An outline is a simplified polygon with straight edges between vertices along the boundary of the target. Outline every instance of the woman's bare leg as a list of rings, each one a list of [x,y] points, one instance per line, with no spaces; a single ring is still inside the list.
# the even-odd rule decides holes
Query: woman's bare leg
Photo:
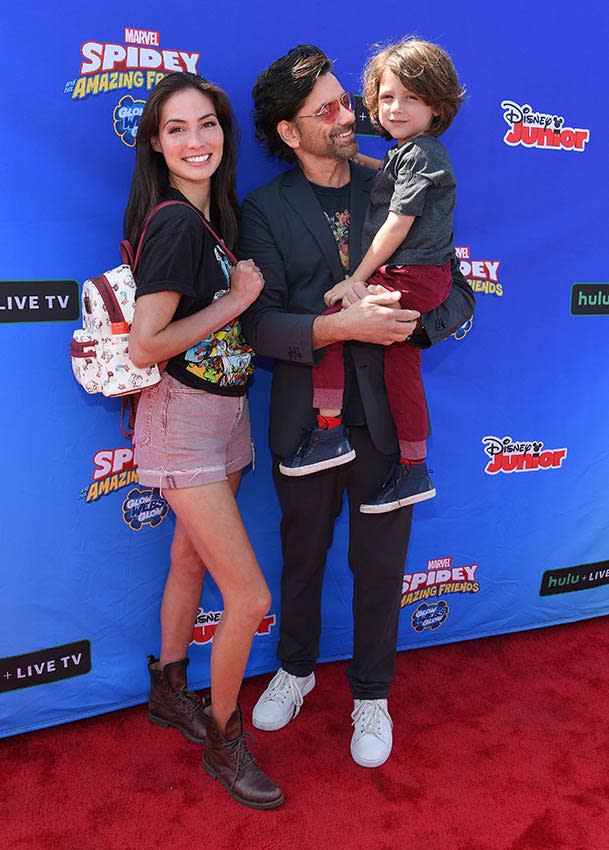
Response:
[[[233,496],[239,479],[238,474],[226,481],[190,488],[166,490],[165,495],[201,564],[201,577],[205,565],[217,584],[223,597],[224,611],[214,636],[211,658],[212,710],[219,729],[223,731],[228,719],[234,711],[253,637],[271,602],[269,591],[257,561]],[[180,610],[184,616],[188,613],[189,643],[200,596],[200,584],[196,585],[192,571],[179,569],[177,587],[171,587],[168,602],[164,607],[168,614],[167,628],[181,634],[182,643],[187,629],[184,623],[183,632],[177,623],[176,610]],[[189,608],[185,601],[188,594],[182,592],[187,585],[190,593],[199,591]]]
[[[194,624],[200,602],[205,567],[178,517],[171,546],[170,567],[163,594],[160,617],[161,621],[161,637],[160,666],[185,658],[189,644],[192,640]]]
[[[160,616],[161,622],[161,637],[160,666],[183,659],[187,654],[188,647],[192,640],[193,629],[200,602],[206,568],[180,521],[177,517],[170,553],[170,567],[163,594]],[[229,483],[232,492],[236,495],[241,475],[240,471],[229,476]]]

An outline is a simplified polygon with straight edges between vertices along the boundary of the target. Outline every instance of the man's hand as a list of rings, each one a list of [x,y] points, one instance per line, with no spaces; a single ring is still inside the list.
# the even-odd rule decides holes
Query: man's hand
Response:
[[[343,339],[387,345],[397,342],[402,342],[409,338],[415,329],[417,320],[420,315],[417,311],[400,309],[399,302],[401,293],[385,291],[374,294],[368,294],[345,308],[338,315],[341,320],[341,335]]]
[[[353,304],[369,295],[379,296],[375,303],[384,304],[395,309],[401,309],[400,300],[395,295],[394,291],[388,289],[379,284],[369,285],[364,282],[358,281],[351,285],[342,298],[343,307],[347,307]],[[381,296],[390,296],[385,299]]]
[[[355,281],[342,298],[343,309],[335,314],[318,316],[313,323],[313,348],[318,349],[335,342],[342,342],[350,340],[386,345],[407,340],[415,330],[420,313],[414,310],[402,309],[400,303],[401,292],[391,291],[379,285],[369,287],[364,282]]]

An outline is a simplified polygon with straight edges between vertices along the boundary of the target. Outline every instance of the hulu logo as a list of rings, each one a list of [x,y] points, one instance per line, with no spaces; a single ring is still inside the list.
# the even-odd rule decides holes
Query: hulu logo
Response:
[[[565,587],[569,585],[574,585],[579,583],[580,577],[571,573],[568,573],[563,576],[555,576],[551,575],[548,577],[547,586],[548,590]]]
[[[572,285],[571,298],[571,315],[609,315],[609,283],[576,283]]]
[[[603,306],[609,306],[609,293],[605,295],[601,289],[597,293],[588,295],[580,290],[578,293],[578,306],[586,306],[590,307]]]
[[[604,561],[545,571],[541,581],[540,596],[554,595],[576,591],[589,591],[602,586],[609,585],[609,561]]]

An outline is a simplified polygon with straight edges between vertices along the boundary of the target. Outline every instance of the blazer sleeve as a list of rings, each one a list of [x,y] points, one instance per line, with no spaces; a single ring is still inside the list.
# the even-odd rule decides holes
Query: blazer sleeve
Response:
[[[473,315],[475,307],[475,297],[471,288],[467,283],[460,269],[459,262],[455,254],[452,260],[451,268],[452,276],[452,287],[446,300],[435,309],[422,315],[421,320],[422,331],[412,337],[412,343],[421,348],[427,348],[444,339],[453,333]]]
[[[241,210],[239,242],[239,256],[244,259],[252,258],[260,268],[265,280],[264,287],[259,297],[242,316],[242,327],[249,343],[257,354],[291,362],[312,365],[316,360],[312,345],[312,327],[315,315],[304,313],[294,313],[289,311],[289,291],[286,267],[286,254],[290,249],[291,240],[283,237],[280,232],[281,218],[281,204],[279,198],[268,198],[254,192],[244,200]],[[272,209],[272,214],[267,214],[267,208]]]

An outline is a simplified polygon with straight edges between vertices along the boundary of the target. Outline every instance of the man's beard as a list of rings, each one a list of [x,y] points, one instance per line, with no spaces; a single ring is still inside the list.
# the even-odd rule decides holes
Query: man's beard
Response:
[[[300,138],[302,150],[307,153],[318,156],[325,159],[329,158],[339,161],[345,161],[354,156],[357,152],[357,141],[354,132],[346,139],[339,139],[340,134],[345,132],[348,128],[336,129],[333,134],[320,136],[314,129],[302,131]]]
[[[338,136],[331,136],[329,140],[331,147],[337,159],[348,160],[357,154],[358,150],[357,140],[355,134],[354,134],[344,141],[336,137]]]

